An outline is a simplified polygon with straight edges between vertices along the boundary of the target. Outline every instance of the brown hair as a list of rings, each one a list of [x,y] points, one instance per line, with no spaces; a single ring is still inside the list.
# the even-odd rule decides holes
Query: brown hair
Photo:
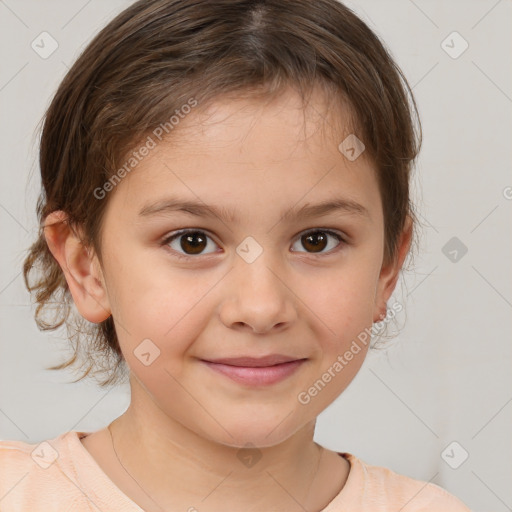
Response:
[[[98,324],[90,324],[75,311],[64,274],[48,248],[44,236],[43,225],[47,215],[56,210],[66,211],[71,228],[80,228],[84,243],[93,248],[101,263],[101,224],[108,198],[103,201],[96,191],[113,178],[128,151],[193,98],[202,105],[223,95],[275,96],[287,86],[298,87],[302,94],[320,84],[332,98],[346,101],[350,108],[352,129],[366,146],[365,155],[375,163],[384,208],[385,242],[384,261],[396,256],[397,244],[407,216],[415,219],[409,196],[409,176],[421,143],[421,128],[412,91],[402,73],[378,38],[364,22],[338,0],[140,0],[122,12],[96,36],[73,65],[60,85],[45,115],[40,144],[40,165],[43,189],[36,208],[41,231],[24,262],[24,280],[29,291],[35,291],[37,326],[43,330],[53,330],[65,324],[74,349],[73,358],[49,369],[63,369],[78,361],[85,371],[77,381],[87,376],[93,368],[108,375],[100,386],[117,383],[126,367],[119,345],[112,317]],[[33,268],[40,272],[32,284],[29,279]],[[42,317],[53,307],[53,317],[48,321]]]

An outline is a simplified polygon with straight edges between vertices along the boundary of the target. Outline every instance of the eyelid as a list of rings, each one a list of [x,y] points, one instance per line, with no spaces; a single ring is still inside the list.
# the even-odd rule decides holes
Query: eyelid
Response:
[[[315,228],[317,227],[313,228],[306,229],[300,232],[294,240],[298,239],[301,235],[306,235],[311,233],[320,232],[327,233],[334,236],[339,238],[342,241],[347,242],[348,238],[349,237],[342,232],[336,229],[326,228],[321,227]]]

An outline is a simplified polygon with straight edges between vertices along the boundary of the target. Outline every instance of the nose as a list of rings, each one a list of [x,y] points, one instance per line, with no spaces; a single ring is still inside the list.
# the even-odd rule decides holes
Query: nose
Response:
[[[287,273],[275,265],[271,266],[270,258],[265,258],[265,251],[254,262],[248,263],[240,258],[234,263],[235,267],[227,277],[228,281],[225,287],[226,293],[220,309],[220,319],[228,328],[249,331],[255,334],[264,334],[280,331],[290,326],[297,319],[297,313],[295,305],[296,299],[291,289]]]

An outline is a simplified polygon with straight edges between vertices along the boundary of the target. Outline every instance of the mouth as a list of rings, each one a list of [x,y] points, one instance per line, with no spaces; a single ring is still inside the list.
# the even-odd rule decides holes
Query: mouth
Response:
[[[307,359],[303,358],[299,358],[276,354],[258,358],[250,357],[245,357],[227,358],[211,360],[202,360],[200,361],[217,373],[221,374],[239,383],[250,386],[262,386],[274,384],[284,380],[292,375],[298,368],[304,364]]]

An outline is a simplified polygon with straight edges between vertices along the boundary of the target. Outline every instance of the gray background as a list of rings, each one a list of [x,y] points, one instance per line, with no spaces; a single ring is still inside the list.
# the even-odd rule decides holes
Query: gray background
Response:
[[[395,298],[406,304],[406,315],[400,316],[401,331],[385,351],[371,353],[352,385],[319,418],[316,440],[334,450],[352,452],[370,464],[385,466],[414,478],[435,482],[458,496],[475,511],[512,511],[512,451],[510,429],[512,417],[511,334],[511,236],[512,178],[510,174],[512,83],[510,42],[512,3],[506,0],[436,0],[347,2],[384,40],[413,87],[424,126],[424,145],[414,178],[414,193],[423,223],[420,253],[398,286]],[[66,345],[64,332],[47,334],[37,331],[28,293],[24,288],[21,269],[24,252],[36,234],[35,203],[39,187],[36,126],[65,72],[81,50],[115,13],[131,3],[125,0],[30,0],[0,0],[1,65],[0,69],[1,157],[0,219],[2,247],[0,265],[0,438],[36,443],[72,429],[90,431],[102,428],[125,410],[129,402],[129,388],[99,390],[92,382],[70,383],[70,373],[45,371],[44,367],[63,359]],[[58,49],[44,60],[30,46],[44,30],[58,42]],[[468,49],[458,56],[466,40]]]

